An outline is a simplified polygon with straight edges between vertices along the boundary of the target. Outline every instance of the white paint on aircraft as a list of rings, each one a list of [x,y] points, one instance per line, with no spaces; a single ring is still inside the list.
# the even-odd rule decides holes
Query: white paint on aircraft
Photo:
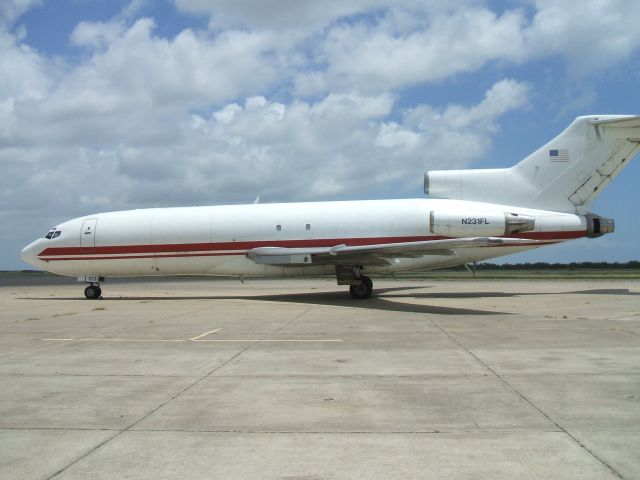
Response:
[[[563,133],[511,168],[501,169],[426,172],[425,191],[430,198],[418,199],[235,205],[223,206],[145,209],[94,214],[64,222],[23,249],[22,258],[32,265],[54,273],[78,277],[90,284],[84,293],[89,298],[100,298],[99,278],[109,276],[170,275],[286,276],[335,274],[339,284],[349,285],[354,298],[366,298],[371,295],[372,283],[367,275],[417,269],[430,269],[464,264],[582,237],[596,237],[613,231],[613,221],[589,213],[589,204],[640,150],[640,116],[588,116],[577,118]]]

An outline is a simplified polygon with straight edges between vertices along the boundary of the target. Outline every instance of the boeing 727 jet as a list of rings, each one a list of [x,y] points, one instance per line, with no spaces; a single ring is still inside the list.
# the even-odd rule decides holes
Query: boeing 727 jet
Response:
[[[579,116],[565,131],[514,166],[501,169],[433,171],[425,173],[425,199],[417,199],[241,205],[143,209],[86,215],[60,224],[22,250],[22,258],[31,265],[57,274],[73,276],[86,283],[85,296],[89,299],[101,298],[100,282],[106,277],[158,275],[296,276],[335,275],[339,285],[349,285],[352,298],[370,298],[373,286],[370,274],[448,267],[487,259],[583,237],[597,237],[614,231],[614,221],[591,213],[590,206],[593,200],[640,150],[640,116]]]

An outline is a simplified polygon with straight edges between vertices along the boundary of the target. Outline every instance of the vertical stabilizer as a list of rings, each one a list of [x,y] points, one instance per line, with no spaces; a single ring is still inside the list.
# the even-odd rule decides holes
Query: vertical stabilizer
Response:
[[[425,179],[425,191],[432,198],[450,198],[498,203],[565,212],[587,211],[591,202],[640,150],[640,116],[619,116],[607,115],[578,117],[565,131],[513,167],[505,169],[444,171],[427,172]]]

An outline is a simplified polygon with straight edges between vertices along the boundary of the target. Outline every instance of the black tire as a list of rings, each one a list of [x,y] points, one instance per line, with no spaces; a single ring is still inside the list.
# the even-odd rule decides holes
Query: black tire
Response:
[[[95,300],[100,298],[101,296],[101,290],[99,286],[89,285],[91,286],[86,287],[84,291],[85,296],[88,300],[89,299]]]
[[[373,288],[373,283],[371,279],[366,276],[361,276],[361,284],[357,285],[350,285],[350,293],[353,299],[366,299],[371,297]]]

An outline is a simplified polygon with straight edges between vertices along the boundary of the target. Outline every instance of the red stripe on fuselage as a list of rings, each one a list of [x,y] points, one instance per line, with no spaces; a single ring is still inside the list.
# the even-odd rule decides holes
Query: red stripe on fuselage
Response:
[[[125,254],[148,253],[183,252],[223,250],[240,250],[244,251],[259,247],[269,246],[294,248],[317,247],[328,247],[343,244],[354,246],[388,243],[396,243],[444,239],[445,237],[413,236],[415,237],[378,237],[356,238],[314,239],[292,240],[268,240],[206,243],[172,244],[130,245],[87,247],[50,247],[42,251],[38,256],[79,255],[104,254]]]
[[[138,255],[126,255],[104,256],[89,256],[42,258],[40,259],[46,262],[54,261],[79,260],[89,260],[122,259],[148,259],[167,258],[190,257],[228,256],[234,256],[245,255],[244,251],[239,252],[217,253],[188,253],[182,254]]]
[[[451,237],[433,236],[414,236],[410,237],[375,237],[353,238],[307,239],[299,240],[274,240],[204,243],[173,244],[129,245],[89,247],[48,247],[37,255],[43,260],[81,260],[144,258],[155,258],[189,256],[210,256],[241,255],[248,250],[264,246],[291,248],[329,247],[342,244],[350,246],[360,246],[448,239]],[[530,232],[501,238],[512,238],[553,241],[579,238],[585,236],[586,231],[569,231],[565,232]],[[222,253],[220,252],[212,253],[213,250],[226,250],[231,252]],[[202,252],[200,253],[186,253],[188,252]],[[147,254],[136,256],[134,254]],[[55,256],[59,258],[46,258]]]

